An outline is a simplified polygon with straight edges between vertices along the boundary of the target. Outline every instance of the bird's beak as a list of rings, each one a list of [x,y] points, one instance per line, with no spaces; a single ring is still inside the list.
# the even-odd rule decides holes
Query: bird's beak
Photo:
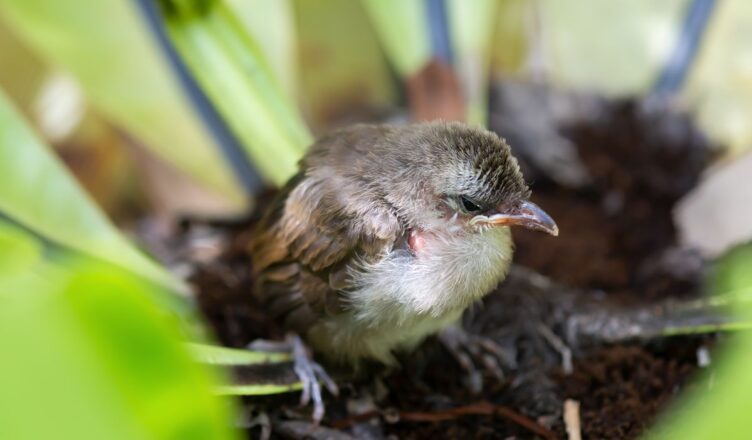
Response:
[[[554,236],[557,236],[559,232],[558,227],[551,217],[537,205],[529,201],[525,201],[515,207],[503,209],[489,215],[478,215],[471,220],[471,224],[484,223],[496,226],[520,226],[534,230],[545,232]]]

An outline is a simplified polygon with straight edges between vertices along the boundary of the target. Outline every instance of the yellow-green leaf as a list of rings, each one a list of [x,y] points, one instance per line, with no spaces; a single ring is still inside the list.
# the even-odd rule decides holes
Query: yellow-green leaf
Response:
[[[51,241],[123,268],[176,291],[185,292],[186,286],[149,258],[136,249],[113,225],[82,189],[59,160],[37,137],[0,91],[0,214],[8,217]]]

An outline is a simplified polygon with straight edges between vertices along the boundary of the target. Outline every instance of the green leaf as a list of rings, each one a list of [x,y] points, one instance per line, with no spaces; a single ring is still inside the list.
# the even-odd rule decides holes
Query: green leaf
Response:
[[[447,4],[447,12],[455,57],[456,70],[462,85],[467,105],[467,122],[486,126],[487,118],[489,71],[491,46],[494,28],[499,14],[499,2],[495,0],[476,0],[471,2],[460,0],[449,0]]]
[[[744,294],[748,295],[752,287],[752,273],[749,269],[752,262],[752,244],[748,244],[739,246],[730,251],[714,264],[713,277],[713,289],[717,296],[721,295],[743,300]],[[736,311],[745,313],[750,311],[751,303],[739,301],[735,304],[742,307]],[[728,301],[733,305],[735,302]]]
[[[179,324],[154,305],[150,286],[121,271],[90,267],[68,276],[55,276],[54,264],[45,263],[37,266],[24,283],[11,287],[0,282],[0,336],[3,358],[0,369],[0,439],[56,438],[65,439],[226,439],[235,438],[229,427],[232,419],[228,405],[211,392],[218,382],[215,373],[193,361],[179,341]]]
[[[193,1],[163,1],[169,34],[177,49],[200,84],[240,140],[246,151],[267,178],[279,186],[287,181],[297,170],[297,163],[308,145],[312,142],[312,137],[296,107],[275,78],[261,50],[239,20],[235,13],[222,2],[197,3]]]
[[[221,395],[232,396],[257,396],[279,394],[298,391],[303,388],[301,381],[289,384],[255,384],[231,385],[221,386],[216,389],[216,392]]]
[[[188,343],[187,347],[195,359],[203,363],[209,364],[230,366],[253,365],[270,363],[287,362],[291,360],[289,353],[263,352],[219,346],[194,343]]]
[[[707,372],[698,385],[692,388],[690,392],[648,438],[655,439],[682,440],[727,439],[747,439],[752,429],[752,420],[749,416],[750,395],[752,397],[752,377],[749,373],[752,366],[752,331],[736,333],[720,347],[715,357],[712,375]],[[748,295],[752,290],[752,277],[749,269],[752,264],[752,243],[736,249],[717,262],[711,291],[724,295]],[[737,301],[733,303],[737,316],[749,320],[752,316],[752,303],[748,301]]]
[[[228,9],[232,11],[244,28],[258,45],[268,63],[273,75],[281,85],[286,96],[293,99],[296,95],[296,85],[298,80],[297,69],[298,42],[295,27],[294,13],[291,0],[225,0]]]
[[[424,0],[362,0],[388,57],[402,76],[408,76],[416,72],[427,63],[431,55],[427,25],[424,10]]]
[[[139,139],[158,156],[238,207],[244,204],[244,196],[201,122],[190,106],[142,18],[135,1],[110,0],[89,1],[75,0],[61,2],[52,0],[6,0],[0,3],[0,10],[9,24],[44,58],[72,73],[79,81],[94,106],[122,128]]]
[[[35,237],[31,236],[18,228],[6,222],[0,220],[0,279],[5,279],[26,272],[36,265],[42,258],[43,246]]]
[[[0,213],[43,237],[61,245],[121,267],[178,292],[187,292],[186,286],[153,261],[140,252],[116,229],[82,189],[56,157],[42,144],[0,91]]]
[[[308,119],[314,127],[324,129],[330,127],[334,119],[351,114],[353,108],[370,109],[380,109],[394,107],[397,96],[396,86],[390,67],[375,33],[371,31],[371,22],[361,2],[349,0],[296,0],[295,5],[297,29],[300,49],[300,66],[305,75],[301,75],[300,101],[304,103]]]

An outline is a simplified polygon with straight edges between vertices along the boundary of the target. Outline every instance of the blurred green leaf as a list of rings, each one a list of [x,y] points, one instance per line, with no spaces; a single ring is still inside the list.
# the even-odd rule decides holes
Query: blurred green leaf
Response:
[[[264,364],[269,363],[286,362],[291,360],[289,353],[266,352],[262,352],[243,349],[236,349],[227,347],[193,343],[188,343],[187,347],[195,359],[201,362],[208,364],[231,366]]]
[[[255,384],[233,385],[221,386],[216,389],[217,393],[221,395],[232,396],[258,396],[278,394],[299,391],[303,387],[301,382],[296,382],[291,384],[262,384],[264,383]]]
[[[431,51],[424,8],[424,0],[362,0],[366,10],[370,17],[386,53],[398,72],[405,77],[415,73],[427,63],[431,55]]]
[[[499,3],[499,12],[492,36],[490,55],[492,72],[497,75],[522,76],[529,62],[530,54],[531,36],[535,35],[529,30],[532,12],[531,2],[524,0],[506,0]]]
[[[297,70],[297,55],[298,41],[295,26],[293,6],[291,0],[225,0],[226,5],[237,17],[245,29],[257,43],[269,65],[273,75],[279,82],[286,96],[292,98],[296,96],[296,87],[298,79]]]
[[[178,292],[187,292],[187,287],[161,267],[136,249],[110,222],[80,187],[57,158],[41,143],[0,91],[0,214],[7,216],[38,234],[64,246],[124,268]]]
[[[710,136],[731,149],[733,153],[740,153],[752,147],[752,126],[749,122],[752,118],[752,84],[749,56],[752,51],[752,2],[715,2],[715,8],[696,61],[690,73],[683,95],[696,110],[700,125]]]
[[[752,429],[752,420],[749,416],[749,408],[752,403],[752,376],[749,371],[752,360],[752,332],[747,331],[734,334],[730,340],[724,343],[714,362],[715,367],[711,372],[704,374],[703,378],[669,415],[648,437],[652,439],[687,440],[701,440],[710,439],[739,440],[747,439]],[[749,295],[752,290],[752,276],[749,271],[752,266],[752,245],[745,245],[733,251],[718,261],[713,279],[712,291],[722,295]],[[748,320],[752,319],[752,304],[748,301],[737,301],[735,313],[740,317]]]
[[[539,2],[528,2],[533,18],[530,22],[531,33],[538,41],[537,53],[531,55],[541,57],[548,78],[556,84],[575,89],[586,88],[614,95],[638,94],[648,92],[674,46],[677,33],[687,0],[672,0],[656,2],[651,0],[635,0],[624,2],[614,2],[595,0],[572,0],[565,2],[554,0],[543,0]]]
[[[238,18],[235,12],[222,2],[204,2],[173,0],[163,0],[168,31],[179,52],[200,84],[239,139],[249,155],[268,179],[279,185],[285,183],[297,170],[297,163],[308,145],[312,142],[312,137],[291,99],[282,91],[282,87],[275,78],[262,52]]]
[[[215,374],[191,360],[189,355],[179,342],[179,324],[153,304],[149,285],[123,272],[96,267],[81,268],[70,276],[55,276],[54,264],[41,262],[27,276],[25,282],[11,287],[0,280],[0,345],[4,352],[0,368],[0,437],[4,439],[121,439],[147,438],[172,439],[224,439],[235,438],[230,429],[231,417],[227,403],[212,395]]]
[[[31,269],[42,257],[43,247],[40,242],[33,237],[8,223],[0,220],[0,278],[4,278],[14,276],[25,272]]]
[[[17,32],[45,58],[74,74],[95,106],[118,125],[141,140],[156,154],[235,205],[240,207],[244,202],[243,195],[203,127],[179,89],[177,83],[138,11],[136,2],[117,0],[84,1],[24,0],[6,0],[0,3],[0,11]]]
[[[467,122],[486,126],[487,120],[489,68],[490,64],[490,52],[494,28],[499,14],[499,0],[476,0],[471,2],[460,0],[449,0],[447,4],[447,12],[455,57],[456,70],[462,85],[467,105]]]
[[[749,291],[752,287],[752,261],[752,244],[738,246],[730,251],[715,264],[713,278],[713,290],[719,294],[733,295],[734,292]],[[741,310],[741,312],[747,312],[746,308]]]
[[[295,0],[297,32],[299,37],[301,78],[300,99],[306,110],[307,118],[315,128],[330,129],[333,124],[358,120],[358,111],[378,110],[393,107],[397,96],[396,86],[386,58],[361,2],[349,0]]]

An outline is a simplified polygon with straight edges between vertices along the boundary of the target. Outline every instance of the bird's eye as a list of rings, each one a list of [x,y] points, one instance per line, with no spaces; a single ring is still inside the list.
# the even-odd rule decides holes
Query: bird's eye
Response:
[[[481,207],[477,204],[468,198],[464,196],[460,196],[460,198],[463,208],[468,212],[476,212],[481,210]]]

